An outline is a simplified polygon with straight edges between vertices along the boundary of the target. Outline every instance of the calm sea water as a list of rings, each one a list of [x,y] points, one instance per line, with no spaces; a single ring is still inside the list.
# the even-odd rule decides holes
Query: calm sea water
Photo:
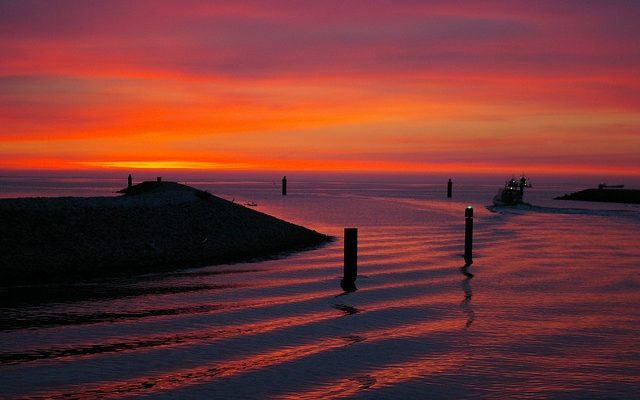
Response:
[[[189,182],[193,185],[237,202],[256,201],[259,210],[337,237],[335,242],[314,250],[260,262],[215,266],[134,278],[63,285],[2,289],[0,315],[0,398],[117,398],[128,397],[238,399],[428,399],[474,398],[627,399],[640,397],[640,245],[640,208],[636,206],[555,201],[551,198],[579,188],[565,185],[539,184],[525,195],[534,206],[491,211],[485,208],[500,185],[454,184],[454,199],[446,199],[443,184],[324,181],[304,182],[290,179],[288,197],[279,196],[279,181]],[[3,197],[33,195],[107,195],[122,184],[114,179],[16,179],[3,181]],[[346,294],[340,289],[344,227],[359,227],[359,273],[356,292]],[[475,209],[474,263],[468,270],[474,277],[462,274],[464,209],[470,203]]]

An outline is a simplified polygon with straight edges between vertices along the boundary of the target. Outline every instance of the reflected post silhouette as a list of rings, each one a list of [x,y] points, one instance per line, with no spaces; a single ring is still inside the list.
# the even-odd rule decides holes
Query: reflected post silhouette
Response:
[[[474,276],[466,271],[467,264],[461,268],[463,273],[466,277],[461,283],[465,296],[460,305],[461,309],[467,315],[467,320],[465,325],[465,329],[469,328],[475,319],[475,314],[473,309],[471,305],[471,300],[473,295],[470,283],[470,279]]]

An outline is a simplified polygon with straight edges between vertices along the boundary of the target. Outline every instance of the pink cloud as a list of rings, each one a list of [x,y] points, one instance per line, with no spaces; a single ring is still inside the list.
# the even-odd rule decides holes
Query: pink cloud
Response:
[[[640,129],[632,116],[640,111],[640,54],[638,50],[640,3],[624,1],[547,1],[525,2],[501,1],[330,1],[314,2],[280,1],[56,1],[0,1],[0,136],[14,140],[122,135],[144,131],[177,136],[224,132],[252,135],[257,131],[290,130],[324,136],[336,126],[349,133],[349,127],[379,126],[385,115],[417,130],[428,118],[449,129],[434,133],[442,146],[432,159],[450,162],[458,142],[449,135],[471,135],[460,127],[460,123],[476,124],[486,148],[540,142],[539,138],[567,137],[577,139],[585,127],[558,126],[562,133],[550,133],[545,125],[528,125],[527,117],[541,115],[555,116],[560,121],[597,115],[608,123],[592,125],[592,130],[605,129],[600,136],[589,136],[584,156],[571,153],[560,144],[543,147],[534,157],[544,162],[563,156],[580,163],[599,154],[598,140],[604,141],[607,134],[632,138],[627,151],[614,149],[607,153],[611,162],[634,163],[633,137]],[[404,157],[420,161],[420,155],[412,152],[410,135],[386,156],[373,142],[339,157],[388,160]],[[492,130],[500,122],[515,135],[517,144],[507,143]],[[315,155],[310,150],[302,156],[337,157],[334,153]],[[390,136],[400,134],[389,125],[384,127]],[[250,150],[235,143],[240,154]],[[326,130],[309,133],[320,125]],[[234,141],[224,144],[233,150]],[[488,150],[495,161],[499,156]]]

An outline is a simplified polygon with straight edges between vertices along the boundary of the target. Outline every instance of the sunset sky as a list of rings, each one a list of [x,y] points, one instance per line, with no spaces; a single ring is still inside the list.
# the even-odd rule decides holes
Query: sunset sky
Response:
[[[555,173],[640,175],[640,1],[265,1],[0,1],[0,170],[54,169],[155,168],[328,171]]]

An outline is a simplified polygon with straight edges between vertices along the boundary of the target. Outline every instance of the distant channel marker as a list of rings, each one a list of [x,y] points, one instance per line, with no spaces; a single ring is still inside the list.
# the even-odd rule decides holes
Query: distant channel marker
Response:
[[[173,182],[159,181],[147,181],[121,190],[122,196],[0,199],[0,219],[3,231],[0,236],[0,283],[7,284],[74,280],[137,274],[252,260],[315,247],[333,239],[328,236],[233,203],[200,190]]]

